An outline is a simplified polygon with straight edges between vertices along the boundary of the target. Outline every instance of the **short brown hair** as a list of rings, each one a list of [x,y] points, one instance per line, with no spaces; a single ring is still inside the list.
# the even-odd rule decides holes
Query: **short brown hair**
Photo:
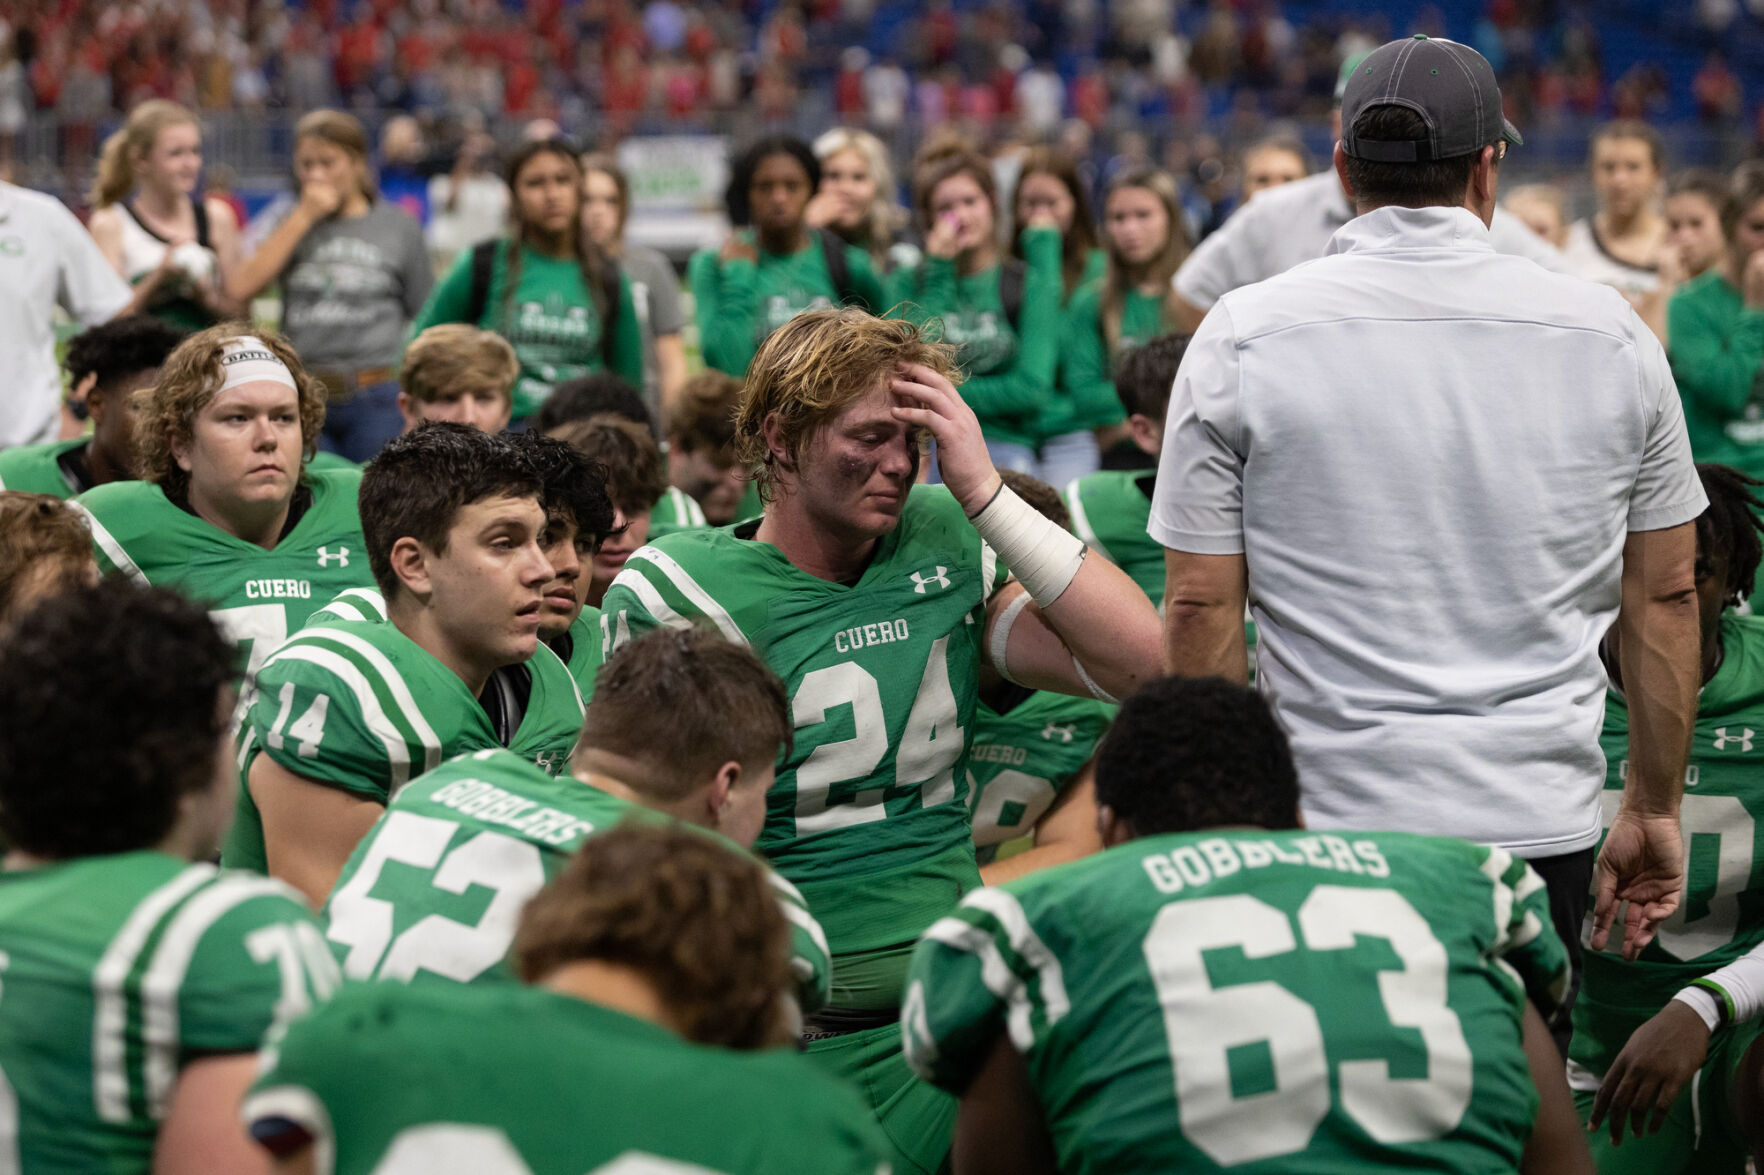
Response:
[[[53,495],[14,491],[0,491],[0,624],[13,612],[17,596],[33,569],[46,563],[59,564],[66,575],[93,565],[92,537],[78,512]]]
[[[399,373],[400,388],[415,401],[430,403],[463,385],[470,389],[495,388],[504,400],[511,400],[513,387],[520,374],[520,363],[512,346],[501,335],[462,323],[447,323],[426,328],[405,349]]]
[[[1029,474],[1009,469],[1000,469],[999,475],[1004,486],[1015,493],[1040,514],[1065,530],[1071,530],[1070,512],[1056,490],[1051,485]]]
[[[354,157],[361,166],[360,182],[364,195],[371,199],[377,198],[377,187],[367,166],[370,150],[367,134],[360,121],[344,111],[332,109],[316,109],[297,120],[294,137],[297,146],[301,140],[311,138],[325,142]]]
[[[785,690],[777,675],[750,651],[724,640],[714,632],[696,627],[653,631],[619,649],[599,670],[576,749],[601,751],[635,761],[647,769],[647,778],[628,781],[633,787],[667,804],[684,798],[727,761],[755,769],[791,753],[793,730]]]
[[[589,838],[561,873],[529,902],[511,948],[515,967],[524,983],[537,983],[569,963],[592,960],[633,968],[654,984],[679,1030],[694,1043],[751,1050],[786,1043],[790,1035],[785,996],[792,986],[789,927],[760,861],[709,835],[650,817],[633,816],[611,830]]]
[[[903,320],[878,318],[858,308],[812,310],[794,317],[767,337],[752,360],[735,425],[736,456],[753,471],[762,499],[771,501],[776,459],[765,440],[765,421],[775,416],[787,458],[796,464],[817,431],[855,401],[870,393],[891,370],[901,364],[921,364],[958,383],[961,379],[952,345],[929,340],[920,326]]]
[[[159,485],[172,501],[181,501],[188,489],[188,474],[179,467],[173,455],[174,446],[192,441],[194,417],[211,401],[223,382],[220,360],[224,344],[236,338],[255,339],[286,365],[298,389],[299,412],[305,457],[310,460],[324,420],[327,396],[323,384],[306,372],[294,348],[279,334],[237,320],[214,326],[188,337],[164,360],[156,385],[134,393],[136,461],[141,479]]]
[[[1599,143],[1606,140],[1625,139],[1639,140],[1647,145],[1652,165],[1657,172],[1664,172],[1664,143],[1660,132],[1644,120],[1624,118],[1608,121],[1595,129],[1589,141],[1588,160],[1590,164]]]
[[[940,184],[959,175],[966,175],[973,179],[986,197],[993,210],[996,224],[999,204],[996,182],[990,162],[974,149],[951,149],[946,154],[932,155],[916,172],[914,178],[914,195],[921,229],[928,232],[933,227],[934,219],[931,208],[933,194]]]
[[[651,511],[666,490],[667,482],[659,449],[647,428],[611,414],[601,414],[584,420],[568,421],[544,434],[566,442],[605,469],[607,494],[618,508],[627,515]]]
[[[665,415],[665,430],[670,445],[684,452],[707,452],[714,455],[728,454],[732,463],[736,416],[744,386],[740,378],[713,370],[708,370],[685,381]]]

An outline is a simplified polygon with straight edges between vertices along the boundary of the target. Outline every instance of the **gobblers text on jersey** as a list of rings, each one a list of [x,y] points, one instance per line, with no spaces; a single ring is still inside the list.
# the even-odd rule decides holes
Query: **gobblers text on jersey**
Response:
[[[1215,837],[1144,858],[1142,865],[1159,891],[1173,894],[1188,886],[1200,886],[1243,869],[1261,869],[1275,863],[1295,865],[1380,877],[1390,876],[1389,865],[1374,841],[1362,840],[1350,844],[1339,836],[1322,834],[1291,841],[1291,850],[1274,840],[1228,840]]]

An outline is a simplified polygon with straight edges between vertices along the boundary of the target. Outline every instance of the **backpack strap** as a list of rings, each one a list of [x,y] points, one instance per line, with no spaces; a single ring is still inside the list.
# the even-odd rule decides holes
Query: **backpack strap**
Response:
[[[1007,258],[1002,262],[999,280],[999,292],[1005,315],[1014,332],[1018,330],[1024,298],[1026,275],[1026,265],[1021,259]]]
[[[602,291],[604,310],[601,323],[600,348],[603,365],[607,371],[613,372],[613,346],[621,311],[622,269],[614,259],[603,255]]]
[[[197,243],[205,248],[210,247],[210,227],[209,216],[205,201],[205,194],[199,189],[193,196],[192,201]]]
[[[495,263],[502,241],[497,238],[475,244],[471,253],[471,280],[467,322],[475,327],[481,323],[488,304],[489,294]]]
[[[849,260],[844,240],[828,228],[822,227],[817,230],[828,272],[841,305],[854,305],[873,312],[866,299],[853,286]]]

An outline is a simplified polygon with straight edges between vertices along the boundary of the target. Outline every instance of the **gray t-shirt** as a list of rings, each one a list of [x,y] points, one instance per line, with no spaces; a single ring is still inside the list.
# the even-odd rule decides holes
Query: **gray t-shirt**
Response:
[[[347,219],[333,217],[316,225],[301,239],[282,274],[283,330],[310,369],[348,371],[397,365],[410,323],[425,302],[434,279],[419,222],[384,200],[377,200],[364,216]]]
[[[620,258],[620,264],[631,285],[632,296],[642,333],[644,370],[643,396],[659,426],[660,378],[655,345],[656,336],[679,334],[684,326],[680,284],[671,262],[660,252],[644,246],[627,244]]]
[[[1465,208],[1379,208],[1338,231],[1330,255],[1222,297],[1194,335],[1175,380],[1148,530],[1165,547],[1196,554],[1245,556],[1250,608],[1258,627],[1257,684],[1291,739],[1308,827],[1382,829],[1463,837],[1534,857],[1574,852],[1597,843],[1605,766],[1598,742],[1607,680],[1597,649],[1617,615],[1626,534],[1690,523],[1707,505],[1689,450],[1680,401],[1662,347],[1617,292],[1495,252],[1483,223]]]

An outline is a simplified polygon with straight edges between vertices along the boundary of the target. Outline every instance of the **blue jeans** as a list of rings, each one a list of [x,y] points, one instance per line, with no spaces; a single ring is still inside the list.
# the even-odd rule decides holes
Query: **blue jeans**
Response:
[[[1100,455],[1094,434],[1089,430],[1081,430],[1048,438],[1041,446],[1039,459],[1033,472],[1037,477],[1060,492],[1074,480],[1095,472],[1100,468]]]
[[[1023,473],[1033,474],[1036,466],[1035,452],[1032,447],[1014,442],[988,439],[985,443],[989,455],[995,468],[1001,470],[1008,469]]]
[[[403,428],[403,419],[397,408],[398,385],[394,380],[382,383],[361,386],[350,398],[329,402],[325,420],[317,446],[359,464],[373,458],[387,441],[400,434]]]

